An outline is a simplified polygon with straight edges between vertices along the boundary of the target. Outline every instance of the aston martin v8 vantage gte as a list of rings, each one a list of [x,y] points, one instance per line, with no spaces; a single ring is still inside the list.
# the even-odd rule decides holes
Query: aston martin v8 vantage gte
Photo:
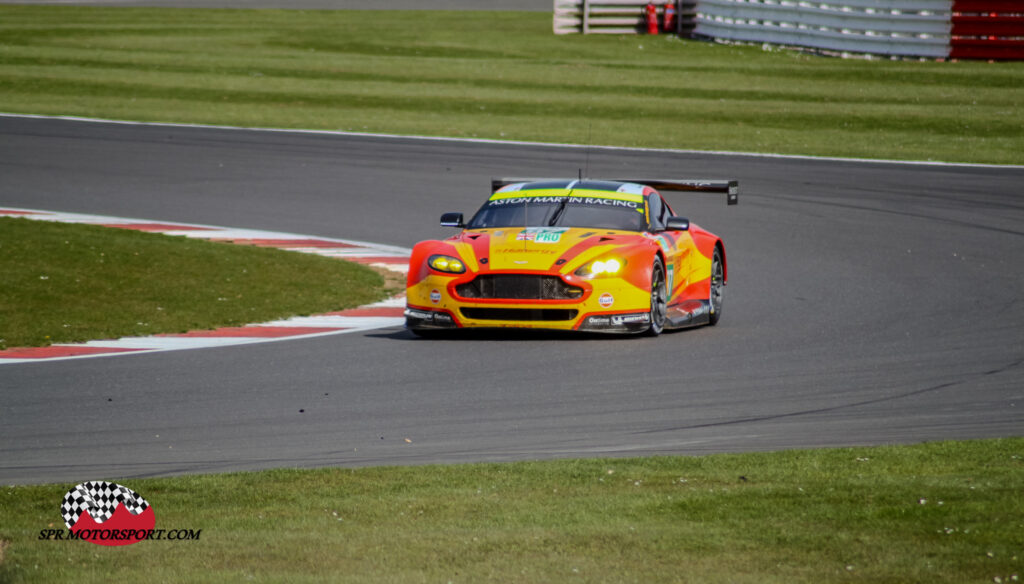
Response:
[[[410,260],[407,287],[406,327],[417,335],[440,329],[479,327],[507,327],[556,329],[612,333],[660,333],[665,329],[717,324],[722,314],[723,291],[728,275],[725,246],[719,237],[676,215],[658,190],[725,192],[729,205],[738,202],[737,181],[653,180],[494,179],[491,196],[467,223],[461,213],[444,213],[440,224],[463,229],[460,233],[444,240],[422,241],[414,247]]]

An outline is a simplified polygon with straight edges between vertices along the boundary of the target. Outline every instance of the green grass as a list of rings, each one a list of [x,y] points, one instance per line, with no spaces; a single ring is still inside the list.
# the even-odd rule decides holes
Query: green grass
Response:
[[[1024,438],[908,446],[689,457],[668,457],[389,468],[300,470],[119,481],[136,490],[154,506],[158,529],[202,529],[199,541],[149,541],[122,548],[105,548],[85,542],[39,541],[40,529],[63,527],[58,504],[72,484],[0,488],[0,539],[8,542],[0,568],[0,582],[114,581],[205,582],[238,581],[337,582],[683,582],[716,583],[925,582],[929,583],[1012,582],[1024,574]]]
[[[381,299],[386,294],[382,277],[368,268],[349,262],[280,250],[210,242],[106,227],[0,218],[0,341],[1,348],[174,332],[244,324],[351,307]]]
[[[218,10],[16,6],[0,6],[0,111],[91,116],[119,119],[361,131],[632,146],[728,150],[840,156],[1024,164],[1024,63],[882,61],[845,60],[680,40],[671,37],[552,35],[549,13]]]

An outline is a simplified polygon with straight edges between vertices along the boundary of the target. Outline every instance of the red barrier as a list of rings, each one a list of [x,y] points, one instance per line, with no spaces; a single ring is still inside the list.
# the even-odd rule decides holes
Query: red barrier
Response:
[[[1024,8],[1020,0],[954,0],[952,8],[953,12],[973,13],[990,12],[1019,13],[1024,12]]]
[[[954,39],[952,43],[950,58],[959,59],[1019,60],[1024,60],[1024,40]]]
[[[1013,37],[1024,37],[1024,16],[967,16],[954,14],[952,20],[952,36],[984,36]]]
[[[1024,60],[1024,3],[1019,0],[954,0],[952,7],[950,57],[958,59]]]

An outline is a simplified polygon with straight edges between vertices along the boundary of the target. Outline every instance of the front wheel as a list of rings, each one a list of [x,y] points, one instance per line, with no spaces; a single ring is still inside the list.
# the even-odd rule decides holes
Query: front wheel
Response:
[[[658,336],[664,329],[667,316],[667,288],[665,276],[665,271],[662,261],[659,256],[653,263],[651,281],[650,306],[650,324],[646,332],[649,336]]]
[[[721,258],[721,253],[718,247],[716,247],[713,254],[711,273],[710,291],[709,298],[709,325],[715,325],[719,322],[722,312],[724,281],[724,267]]]

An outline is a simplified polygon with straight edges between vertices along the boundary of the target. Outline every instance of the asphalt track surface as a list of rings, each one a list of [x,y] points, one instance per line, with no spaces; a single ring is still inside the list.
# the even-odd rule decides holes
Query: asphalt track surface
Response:
[[[644,338],[488,334],[422,341],[399,329],[248,346],[3,366],[0,376],[0,482],[53,482],[297,466],[406,464],[660,454],[694,454],[1022,435],[1024,428],[1024,169],[927,166],[576,148],[0,118],[0,205],[284,231],[405,246],[451,233],[436,224],[442,211],[474,212],[488,194],[489,177],[504,175],[574,176],[584,166],[593,177],[629,175],[740,179],[743,195],[735,208],[716,195],[675,195],[676,211],[725,237],[730,273],[721,325]]]

